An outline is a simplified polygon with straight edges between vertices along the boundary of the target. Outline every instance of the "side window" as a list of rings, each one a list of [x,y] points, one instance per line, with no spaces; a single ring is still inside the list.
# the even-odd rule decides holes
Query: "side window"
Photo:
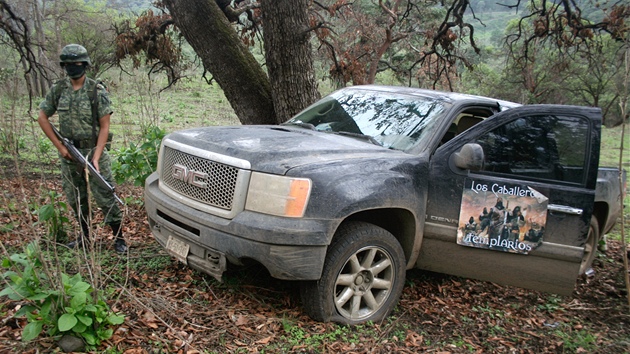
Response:
[[[499,127],[477,139],[477,143],[483,147],[485,158],[484,172],[526,177],[536,179],[561,181],[580,184],[584,182],[587,142],[588,144],[588,121],[584,119],[571,117],[544,115],[546,116],[532,116],[519,118],[509,123]]]
[[[477,124],[481,122],[486,118],[492,116],[496,112],[486,107],[473,107],[461,112],[456,118],[454,122],[450,126],[447,131],[444,135],[439,145],[441,145],[449,141],[466,130]]]

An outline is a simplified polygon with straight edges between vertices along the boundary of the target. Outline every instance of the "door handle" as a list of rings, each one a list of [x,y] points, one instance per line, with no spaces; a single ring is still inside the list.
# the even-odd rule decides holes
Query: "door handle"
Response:
[[[583,210],[581,209],[568,206],[552,204],[549,204],[547,207],[548,210],[554,212],[558,212],[573,215],[581,215],[583,214]]]

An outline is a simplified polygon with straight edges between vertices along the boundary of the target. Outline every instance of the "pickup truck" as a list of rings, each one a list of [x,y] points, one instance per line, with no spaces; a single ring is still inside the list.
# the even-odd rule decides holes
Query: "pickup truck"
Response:
[[[204,127],[173,132],[162,140],[157,171],[146,180],[145,205],[152,234],[165,249],[180,261],[220,280],[228,265],[262,264],[274,278],[300,281],[303,308],[314,320],[353,324],[384,319],[394,308],[402,292],[406,270],[416,268],[566,295],[573,293],[577,276],[589,269],[601,237],[613,226],[620,212],[619,170],[599,168],[601,114],[598,108],[555,105],[522,105],[485,97],[401,87],[357,86],[335,91],[281,125]]]

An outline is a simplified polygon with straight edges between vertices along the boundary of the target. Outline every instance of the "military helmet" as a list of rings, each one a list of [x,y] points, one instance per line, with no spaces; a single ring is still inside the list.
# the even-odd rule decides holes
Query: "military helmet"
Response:
[[[65,63],[84,62],[90,67],[91,63],[87,50],[82,46],[78,44],[67,44],[62,50],[60,56],[60,65],[64,65]]]

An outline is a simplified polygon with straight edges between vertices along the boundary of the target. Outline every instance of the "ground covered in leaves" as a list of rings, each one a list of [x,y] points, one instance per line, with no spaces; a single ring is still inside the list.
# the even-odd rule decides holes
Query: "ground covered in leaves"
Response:
[[[126,315],[125,322],[117,327],[112,338],[104,342],[96,351],[111,353],[278,353],[296,352],[315,353],[488,353],[630,353],[630,317],[625,290],[620,242],[609,242],[609,249],[595,260],[592,277],[578,279],[573,296],[564,297],[472,280],[418,271],[409,271],[405,288],[398,307],[386,321],[351,327],[313,321],[303,314],[299,300],[298,283],[273,280],[260,266],[231,270],[220,283],[179,263],[164,253],[151,236],[141,204],[142,189],[123,185],[118,192],[126,200],[124,232],[132,249],[127,257],[120,257],[111,250],[111,238],[105,228],[97,228],[97,241],[103,246],[96,250],[111,308]],[[4,194],[0,217],[2,245],[13,251],[33,238],[35,233],[46,233],[45,225],[39,224],[33,209],[49,202],[46,191],[55,190],[61,193],[56,179],[43,176],[36,178],[5,178],[0,181]],[[21,341],[21,330],[27,321],[12,316],[23,303],[0,297],[0,353],[34,353],[59,351],[55,339],[42,336],[29,344]]]

